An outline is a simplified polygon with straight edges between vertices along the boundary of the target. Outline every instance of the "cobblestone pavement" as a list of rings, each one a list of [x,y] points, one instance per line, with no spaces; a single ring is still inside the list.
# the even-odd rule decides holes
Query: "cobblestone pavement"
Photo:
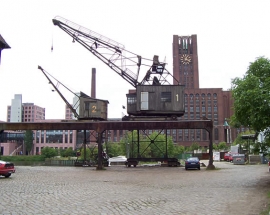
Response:
[[[218,170],[208,171],[204,168],[200,170],[186,170],[182,167],[149,167],[141,166],[128,168],[124,166],[114,166],[108,167],[104,170],[98,171],[93,167],[69,167],[17,166],[16,173],[9,178],[0,178],[1,191],[0,198],[0,214],[25,214],[29,215],[48,214],[105,214],[122,214],[133,215],[145,214],[149,215],[154,214],[208,214],[237,214],[256,214],[265,209],[267,191],[270,187],[270,176],[267,165],[235,165],[225,162],[214,162]]]

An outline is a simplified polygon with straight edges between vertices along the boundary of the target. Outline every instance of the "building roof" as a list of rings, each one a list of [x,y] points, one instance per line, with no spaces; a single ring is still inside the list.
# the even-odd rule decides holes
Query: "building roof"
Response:
[[[1,35],[0,33],[0,49],[4,49],[11,48],[6,42],[2,36]]]

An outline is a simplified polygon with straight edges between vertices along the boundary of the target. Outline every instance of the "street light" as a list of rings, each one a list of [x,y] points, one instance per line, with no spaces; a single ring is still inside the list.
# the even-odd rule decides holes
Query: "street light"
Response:
[[[225,118],[223,126],[224,126],[224,130],[225,138],[226,143],[231,143],[231,130],[226,118]]]

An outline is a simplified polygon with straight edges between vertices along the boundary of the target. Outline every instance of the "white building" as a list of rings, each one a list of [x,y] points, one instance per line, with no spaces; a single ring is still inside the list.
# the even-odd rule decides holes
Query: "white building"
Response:
[[[14,96],[14,100],[13,98],[11,102],[10,113],[10,122],[22,122],[22,95],[20,94],[15,94]]]

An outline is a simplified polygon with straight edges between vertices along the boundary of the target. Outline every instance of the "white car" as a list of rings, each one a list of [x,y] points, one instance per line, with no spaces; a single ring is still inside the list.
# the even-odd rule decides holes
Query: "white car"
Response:
[[[124,156],[118,156],[110,158],[109,158],[108,162],[109,160],[109,166],[111,166],[111,163],[117,163],[115,164],[121,163],[125,163],[127,160],[128,159]]]

